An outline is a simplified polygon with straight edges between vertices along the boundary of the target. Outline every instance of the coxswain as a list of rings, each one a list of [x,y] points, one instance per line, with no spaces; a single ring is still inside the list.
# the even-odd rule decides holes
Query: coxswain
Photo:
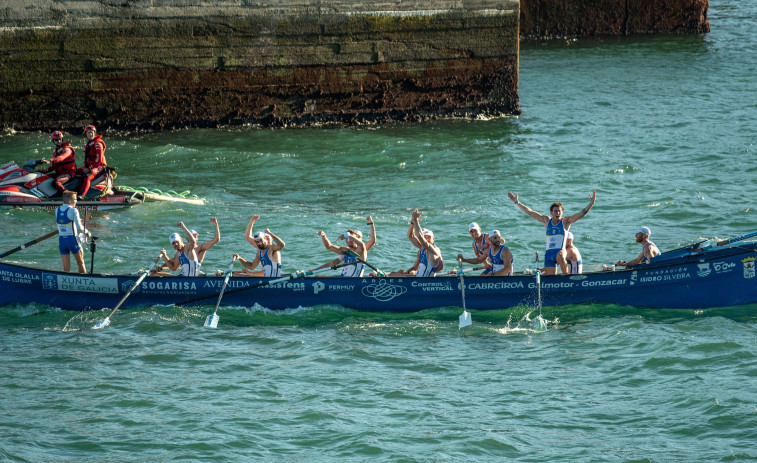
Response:
[[[90,234],[83,226],[80,215],[76,207],[77,200],[75,191],[65,191],[62,196],[63,204],[56,209],[56,221],[59,233],[59,248],[63,265],[64,272],[70,272],[71,268],[70,258],[70,254],[74,255],[78,268],[78,273],[85,274],[86,270],[83,255],[83,250],[81,244]]]
[[[85,157],[83,166],[77,169],[76,174],[82,175],[82,180],[79,192],[79,197],[84,198],[89,190],[92,180],[97,176],[106,170],[107,166],[105,155],[106,146],[101,135],[96,135],[96,129],[93,125],[89,125],[83,130],[87,141],[84,148]]]
[[[550,207],[550,215],[542,214],[534,211],[520,202],[516,193],[509,192],[508,197],[524,212],[538,221],[544,224],[546,232],[546,250],[544,258],[544,275],[555,275],[558,263],[563,274],[568,273],[568,266],[566,258],[565,241],[570,228],[575,222],[584,217],[592,208],[596,200],[596,191],[593,191],[590,196],[590,203],[580,212],[563,218],[564,209],[562,203],[558,202],[553,203]]]
[[[50,160],[42,158],[41,162],[46,164],[51,162],[51,166],[40,172],[47,173],[55,173],[51,177],[54,179],[53,186],[61,195],[65,190],[64,184],[73,179],[77,171],[75,163],[75,150],[68,141],[64,141],[64,137],[62,131],[56,131],[51,134],[51,140],[55,147],[53,152],[53,156]]]

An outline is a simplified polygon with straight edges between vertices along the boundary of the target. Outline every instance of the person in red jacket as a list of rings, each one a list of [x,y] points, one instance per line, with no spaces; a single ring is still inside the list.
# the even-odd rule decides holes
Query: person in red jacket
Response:
[[[85,158],[83,166],[77,169],[76,173],[83,176],[79,194],[81,198],[85,197],[90,188],[91,181],[105,170],[107,166],[105,155],[106,146],[101,135],[96,135],[96,129],[93,125],[89,125],[83,130],[87,141],[84,148]]]
[[[51,176],[54,180],[53,186],[62,194],[66,189],[63,185],[75,177],[76,172],[75,157],[75,150],[68,141],[63,141],[63,132],[56,131],[51,134],[51,140],[56,147],[54,150],[52,159],[41,159],[42,163],[51,163],[51,166],[41,172],[48,173],[54,172]]]

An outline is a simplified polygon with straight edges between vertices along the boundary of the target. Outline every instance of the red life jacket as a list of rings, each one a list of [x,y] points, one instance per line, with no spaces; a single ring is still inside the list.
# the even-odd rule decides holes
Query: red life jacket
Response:
[[[85,155],[84,166],[90,169],[107,166],[105,155],[106,146],[101,135],[96,135],[92,140],[87,142],[84,148]]]
[[[54,150],[51,169],[55,171],[58,175],[68,174],[73,177],[76,171],[75,158],[75,150],[68,141],[65,142]]]

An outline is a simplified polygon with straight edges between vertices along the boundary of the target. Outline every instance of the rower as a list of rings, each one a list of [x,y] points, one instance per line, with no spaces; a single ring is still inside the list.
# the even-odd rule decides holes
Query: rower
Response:
[[[168,259],[165,248],[161,250],[160,255],[164,260],[164,266],[173,271],[180,270],[180,276],[199,276],[199,265],[195,249],[196,243],[195,239],[183,222],[179,222],[177,226],[182,229],[187,237],[187,243],[184,244],[179,233],[173,233],[169,236],[169,240],[176,252],[173,258]]]
[[[489,245],[486,249],[486,252],[473,258],[464,258],[462,254],[458,254],[457,258],[463,262],[474,264],[484,263],[487,259],[491,262],[491,271],[487,276],[511,276],[513,269],[513,255],[507,246],[504,246],[505,241],[498,230],[494,229],[488,233],[488,239]]]
[[[620,260],[616,263],[616,266],[622,266],[629,268],[639,264],[649,264],[652,260],[652,259],[660,254],[659,250],[653,242],[649,241],[651,234],[650,228],[642,226],[638,228],[635,232],[636,241],[642,245],[642,252],[634,259],[628,262]]]

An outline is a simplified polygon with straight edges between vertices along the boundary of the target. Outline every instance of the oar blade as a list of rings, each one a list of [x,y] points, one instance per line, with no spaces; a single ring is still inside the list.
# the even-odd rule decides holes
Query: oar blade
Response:
[[[469,326],[472,324],[472,318],[470,313],[464,310],[462,314],[459,317],[459,329]]]
[[[207,316],[204,326],[210,328],[217,328],[219,320],[220,317],[216,314],[212,314]]]
[[[110,325],[110,321],[109,317],[106,317],[106,318],[96,323],[93,327],[93,329],[101,329],[106,327]]]

